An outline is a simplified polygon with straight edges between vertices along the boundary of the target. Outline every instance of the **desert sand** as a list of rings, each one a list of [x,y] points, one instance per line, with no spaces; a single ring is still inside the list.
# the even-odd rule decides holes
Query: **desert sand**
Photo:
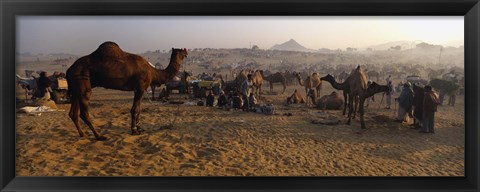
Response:
[[[435,122],[436,134],[421,133],[407,124],[394,121],[395,113],[394,109],[384,109],[385,101],[381,94],[376,94],[376,101],[366,108],[365,118],[368,129],[360,133],[359,117],[353,119],[351,125],[345,125],[347,117],[343,116],[341,110],[332,110],[324,111],[300,104],[284,106],[285,98],[297,88],[305,96],[304,89],[297,85],[288,87],[284,94],[265,94],[259,103],[273,103],[276,108],[276,115],[270,115],[198,106],[172,104],[149,100],[152,94],[147,94],[142,102],[142,112],[140,118],[140,126],[147,131],[140,135],[130,135],[130,110],[133,100],[133,92],[128,92],[98,88],[93,89],[90,112],[95,126],[104,136],[108,137],[108,141],[96,141],[86,125],[82,124],[86,137],[81,138],[67,114],[71,104],[57,104],[58,111],[46,112],[33,116],[17,112],[16,125],[16,176],[464,176],[465,125],[463,96],[457,96],[456,106],[439,106]],[[340,120],[338,125],[315,124],[311,121]],[[322,95],[329,94],[334,89],[327,83],[323,84]],[[184,95],[173,94],[171,99],[184,100]],[[19,102],[17,108],[30,104]],[[20,99],[23,90],[17,90]],[[280,91],[280,86],[276,84],[275,89]],[[199,99],[191,99],[186,101],[195,102]],[[264,85],[263,90],[268,90],[268,85]]]

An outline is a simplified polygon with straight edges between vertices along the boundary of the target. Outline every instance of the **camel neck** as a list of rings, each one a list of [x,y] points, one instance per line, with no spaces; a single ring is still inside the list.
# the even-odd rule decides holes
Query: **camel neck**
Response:
[[[179,60],[175,61],[171,61],[167,67],[163,70],[162,71],[166,73],[167,76],[170,75],[169,77],[172,78],[179,72],[182,60],[181,62],[181,60],[177,61]]]
[[[329,80],[331,81],[327,81],[332,85],[332,87],[338,90],[344,90],[346,88],[346,84],[344,81],[343,83],[339,83],[334,80]]]
[[[171,61],[167,67],[168,68],[162,69],[164,70],[158,69],[156,71],[155,80],[156,84],[162,84],[172,79],[176,76],[180,69],[181,61]]]
[[[302,78],[298,76],[297,75],[297,80],[298,80],[300,85],[303,86],[304,86],[304,82]]]

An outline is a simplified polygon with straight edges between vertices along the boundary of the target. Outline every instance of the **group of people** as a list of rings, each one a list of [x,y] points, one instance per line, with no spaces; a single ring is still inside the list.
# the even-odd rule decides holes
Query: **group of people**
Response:
[[[218,108],[234,108],[241,109],[247,112],[253,111],[256,103],[257,105],[257,100],[253,92],[253,85],[252,76],[250,73],[242,83],[239,91],[235,92],[230,92],[227,97],[224,91],[221,91],[218,97],[217,104]],[[214,106],[215,97],[211,91],[207,96],[206,106]]]
[[[399,105],[396,114],[395,120],[399,122],[408,122],[409,118],[413,118],[413,124],[410,124],[416,129],[420,129],[420,133],[434,133],[434,117],[437,110],[437,106],[441,104],[441,99],[429,84],[423,87],[418,87],[417,85],[418,90],[414,92],[412,83],[407,82],[402,84],[404,85],[400,88],[400,96],[394,99]],[[386,105],[385,109],[391,109],[392,101],[394,93],[393,84],[390,75],[386,79],[387,85],[390,91],[386,92]]]
[[[429,84],[422,88],[418,86],[418,90],[414,92],[411,84],[408,82],[403,85],[403,87],[399,97],[394,100],[398,100],[399,107],[397,113],[396,120],[400,122],[404,122],[409,118],[413,118],[415,122],[411,125],[420,130],[421,133],[434,133],[434,118],[437,107],[440,103],[439,97]]]

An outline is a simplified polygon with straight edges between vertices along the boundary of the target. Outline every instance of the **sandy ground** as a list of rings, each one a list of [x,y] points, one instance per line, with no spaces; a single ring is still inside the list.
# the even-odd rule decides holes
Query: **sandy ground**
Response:
[[[464,176],[464,96],[457,96],[457,106],[440,106],[436,118],[436,134],[423,134],[405,124],[394,122],[394,109],[384,109],[385,100],[381,99],[381,94],[377,95],[377,100],[366,109],[366,123],[368,130],[359,135],[359,118],[352,120],[352,125],[345,125],[346,119],[339,110],[325,111],[299,105],[283,106],[284,99],[296,89],[304,91],[300,86],[289,86],[286,93],[275,95],[265,95],[266,101],[273,102],[276,107],[276,115],[268,115],[244,112],[240,110],[226,110],[205,107],[170,104],[144,99],[142,103],[141,125],[147,132],[136,136],[130,135],[130,110],[133,99],[133,93],[99,88],[94,88],[90,106],[93,123],[102,134],[109,138],[107,141],[97,141],[84,123],[83,128],[87,136],[83,138],[79,137],[74,125],[68,116],[69,104],[57,104],[59,111],[42,113],[38,116],[29,116],[18,112],[16,125],[17,140],[16,149],[17,153],[16,170],[18,176]],[[313,124],[311,120],[338,119],[341,123],[337,125]],[[325,82],[322,95],[330,93],[334,89]],[[165,125],[173,125],[173,128],[165,129]],[[26,105],[20,101],[18,107]],[[280,86],[276,85],[274,89],[279,90]],[[179,99],[184,96],[173,95]],[[18,90],[19,95],[24,92]],[[292,113],[286,117],[285,113]]]

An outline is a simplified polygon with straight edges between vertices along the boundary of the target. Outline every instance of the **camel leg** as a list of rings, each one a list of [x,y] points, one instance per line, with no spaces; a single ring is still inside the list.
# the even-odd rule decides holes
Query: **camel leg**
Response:
[[[273,84],[274,83],[270,82],[270,93],[273,93]]]
[[[283,85],[283,90],[282,94],[285,93],[286,88],[286,84],[284,82]]]
[[[306,93],[306,105],[308,108],[309,105],[309,101],[310,103],[309,99],[310,101],[308,93],[308,89],[309,88],[305,87]]]
[[[141,109],[140,106],[144,91],[140,90],[136,90],[135,92],[134,90],[134,100],[133,105],[131,109],[131,134],[134,135],[139,135],[143,130],[139,128],[137,126],[139,122],[139,117]]]
[[[89,101],[91,94],[91,89],[88,89],[88,91],[84,91],[80,96],[78,99],[80,106],[80,117],[87,125],[91,130],[95,136],[96,139],[100,141],[104,140],[108,139],[107,138],[98,133],[95,129],[91,121],[89,114]]]
[[[359,104],[358,99],[356,96],[354,99],[354,106],[353,117],[351,118],[355,119],[358,107]]]
[[[363,107],[365,100],[365,98],[360,98],[359,104],[360,103],[359,113],[360,115],[361,129],[366,129],[364,118],[364,107]]]
[[[79,122],[80,108],[78,98],[78,96],[71,96],[71,105],[69,113],[69,117],[71,118],[75,125],[80,136],[80,137],[84,137],[85,136],[83,132],[80,127]]]
[[[155,90],[156,86],[155,85],[151,85],[152,96],[152,100],[156,100],[155,99],[154,95],[155,97]]]
[[[349,125],[350,125],[351,119],[352,115],[351,117],[353,110],[353,97],[351,96],[349,96],[349,100],[348,107],[349,107],[348,120],[346,124]]]

